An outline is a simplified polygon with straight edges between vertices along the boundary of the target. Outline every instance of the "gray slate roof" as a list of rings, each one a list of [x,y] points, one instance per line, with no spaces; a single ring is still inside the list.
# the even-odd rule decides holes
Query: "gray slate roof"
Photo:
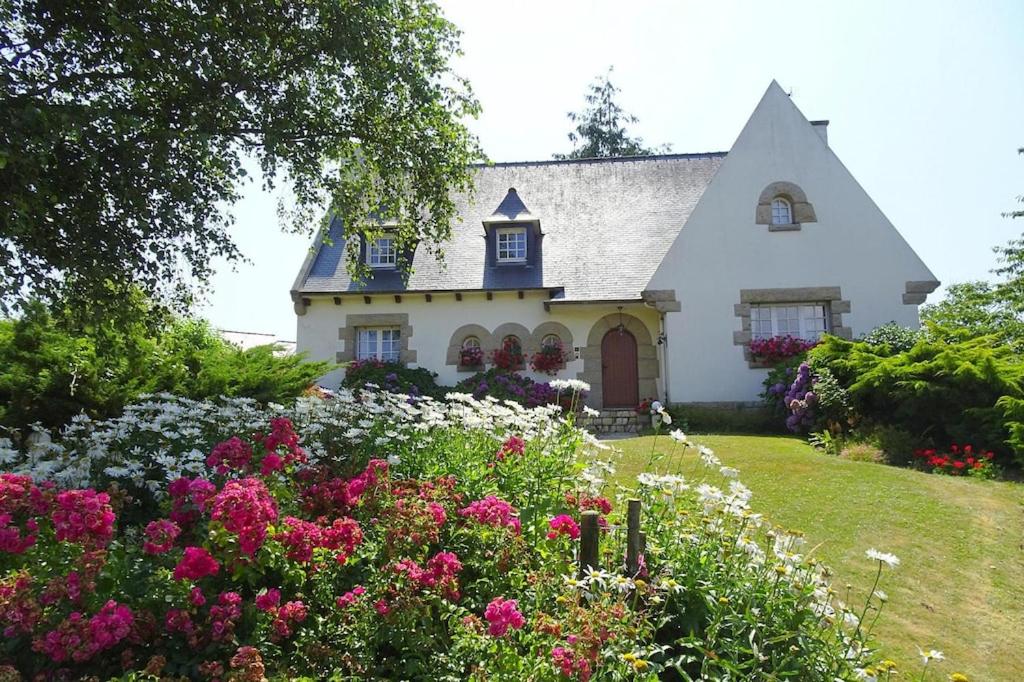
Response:
[[[638,299],[726,155],[722,152],[600,159],[501,163],[474,168],[476,194],[471,204],[465,196],[455,198],[462,221],[454,226],[451,240],[444,245],[443,263],[422,245],[417,248],[407,283],[399,272],[376,270],[367,282],[353,282],[346,271],[341,220],[334,220],[331,230],[332,245],[322,244],[312,261],[305,264],[296,284],[296,294],[362,292],[450,291],[545,288],[562,289],[557,298],[582,301]],[[483,221],[508,218],[510,213],[526,220],[538,220],[542,233],[541,262],[531,267],[496,267],[487,265]],[[518,196],[519,206],[508,205]],[[510,187],[518,191],[509,196]]]

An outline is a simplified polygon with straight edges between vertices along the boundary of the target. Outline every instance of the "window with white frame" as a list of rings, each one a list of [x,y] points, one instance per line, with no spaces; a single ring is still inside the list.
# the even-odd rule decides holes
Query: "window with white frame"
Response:
[[[369,243],[366,255],[366,261],[369,266],[375,268],[386,268],[395,267],[397,259],[395,240],[393,236],[387,235],[374,239]]]
[[[357,334],[356,360],[376,359],[395,362],[400,360],[400,330],[396,327],[378,327],[374,328],[359,328]]]
[[[477,349],[481,348],[481,344],[479,338],[475,336],[468,336],[463,340],[462,345],[462,349]]]
[[[506,263],[513,262],[525,262],[527,258],[527,238],[526,229],[521,227],[515,228],[500,228],[497,232],[497,261]]]
[[[776,197],[772,202],[771,206],[772,218],[772,224],[777,225],[789,225],[793,223],[792,216],[792,208],[790,202],[784,198]]]
[[[789,336],[806,340],[816,341],[827,331],[826,306],[821,303],[806,304],[752,305],[750,312],[751,332],[753,339],[764,339],[776,336]]]

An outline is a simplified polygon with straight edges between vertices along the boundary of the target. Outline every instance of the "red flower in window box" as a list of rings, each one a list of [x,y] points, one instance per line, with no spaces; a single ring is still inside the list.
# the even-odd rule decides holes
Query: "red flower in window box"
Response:
[[[793,337],[788,335],[759,339],[755,339],[750,342],[749,348],[752,356],[756,359],[766,364],[773,364],[794,356],[800,355],[817,345],[818,341],[810,341]]]
[[[520,344],[513,339],[506,339],[503,343],[502,348],[493,351],[492,356],[492,362],[497,368],[508,371],[513,371],[522,369],[525,359]]]
[[[535,371],[542,372],[549,374],[555,374],[565,363],[567,359],[560,340],[544,346],[531,358],[531,366]]]

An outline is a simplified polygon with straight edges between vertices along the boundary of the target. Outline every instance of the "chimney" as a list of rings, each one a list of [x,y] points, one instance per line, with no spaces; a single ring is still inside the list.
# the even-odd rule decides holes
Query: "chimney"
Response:
[[[814,121],[809,121],[817,133],[825,143],[826,145],[828,144],[827,129],[829,122],[828,120],[818,120]]]

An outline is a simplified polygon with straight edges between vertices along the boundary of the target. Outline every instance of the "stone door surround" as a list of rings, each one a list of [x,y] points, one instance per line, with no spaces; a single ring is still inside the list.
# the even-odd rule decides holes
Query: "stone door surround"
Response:
[[[603,399],[602,370],[602,342],[606,333],[617,328],[621,319],[624,329],[632,334],[637,344],[638,372],[638,392],[641,400],[650,397],[656,397],[657,391],[656,381],[660,373],[657,351],[647,326],[637,318],[629,314],[616,312],[604,316],[595,323],[588,334],[587,345],[581,348],[580,355],[583,361],[583,370],[577,374],[577,378],[591,384],[591,390],[585,402],[592,407],[601,408]]]

